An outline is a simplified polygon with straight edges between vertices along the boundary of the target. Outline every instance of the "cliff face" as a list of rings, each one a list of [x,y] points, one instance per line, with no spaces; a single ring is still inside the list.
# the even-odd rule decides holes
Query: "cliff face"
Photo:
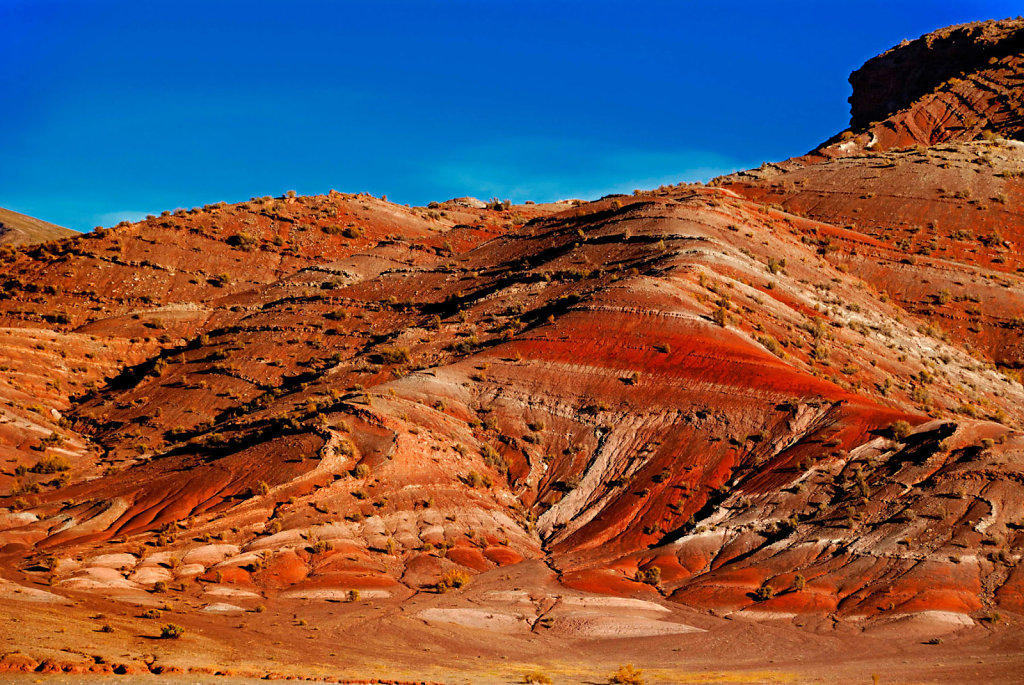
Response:
[[[55,592],[99,593],[137,602],[161,583],[198,605],[218,597],[291,598],[344,595],[349,589],[406,599],[454,571],[476,574],[541,559],[565,588],[659,599],[751,617],[875,618],[942,610],[966,625],[990,610],[1022,611],[1024,459],[1022,363],[1024,151],[1016,142],[978,141],[901,151],[859,150],[847,141],[806,157],[717,180],[713,187],[679,185],[591,202],[487,208],[464,200],[411,209],[363,195],[266,198],[193,210],[31,248],[5,249],[0,318],[2,331],[0,557],[7,575],[47,580]],[[877,90],[867,101],[897,102],[928,86],[922,75],[907,91]],[[882,74],[891,54],[863,73]]]
[[[869,61],[849,77],[852,86],[850,130],[842,135],[840,142],[827,146],[821,151],[827,155],[844,154],[853,149],[884,150],[901,147],[973,140],[992,135],[1019,139],[1024,131],[1024,21],[1018,19],[970,24],[943,29],[905,43]]]
[[[962,78],[1014,57],[1019,57],[1024,50],[1024,21],[1018,19],[960,25],[939,30],[912,41],[906,41],[867,62],[849,77],[854,93],[849,99],[851,107],[851,128],[856,131],[886,119],[894,113],[906,108],[921,98],[932,93],[952,78]]]

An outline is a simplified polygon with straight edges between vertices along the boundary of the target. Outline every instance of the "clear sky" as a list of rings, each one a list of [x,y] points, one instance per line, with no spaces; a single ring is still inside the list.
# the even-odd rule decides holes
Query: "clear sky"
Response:
[[[1024,14],[1024,3],[1003,1],[823,0],[626,2],[531,0],[202,1],[0,0],[0,206],[82,230],[169,209],[296,191],[303,194],[367,191],[401,203],[421,204],[463,195],[542,201],[570,197],[586,198],[712,176],[805,152],[847,126],[848,73],[879,52],[946,24]]]

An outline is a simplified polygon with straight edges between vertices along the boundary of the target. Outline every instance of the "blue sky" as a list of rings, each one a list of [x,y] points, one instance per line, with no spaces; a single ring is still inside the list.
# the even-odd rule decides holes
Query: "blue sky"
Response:
[[[844,128],[848,120],[849,72],[891,45],[952,23],[1024,13],[1022,2],[813,1],[799,2],[635,2],[495,0],[204,2],[0,0],[0,205],[80,230],[169,209],[285,192],[367,191],[403,203],[420,204],[462,195],[542,201],[604,194],[698,179],[799,154]]]

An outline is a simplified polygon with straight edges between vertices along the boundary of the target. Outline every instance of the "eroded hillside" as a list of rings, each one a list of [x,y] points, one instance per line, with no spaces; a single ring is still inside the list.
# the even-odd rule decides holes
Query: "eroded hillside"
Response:
[[[174,213],[38,246],[5,249],[0,318],[4,343],[0,403],[0,557],[6,583],[57,597],[101,598],[154,606],[173,598],[183,609],[232,613],[276,603],[353,599],[405,600],[462,586],[475,574],[545,567],[561,592],[623,596],[740,617],[782,619],[803,625],[927,616],[938,633],[1024,612],[1024,479],[1021,210],[1024,155],[1011,116],[975,132],[869,144],[870,130],[806,156],[700,185],[681,185],[589,202],[487,207],[465,200],[412,209],[364,195],[265,198]],[[499,586],[488,601],[524,635],[575,634],[582,619]],[[935,85],[907,95],[870,94],[869,101],[899,101],[899,115],[931,110]],[[1009,54],[978,66],[965,81],[980,81],[1019,58]],[[664,620],[645,619],[630,635],[685,633]],[[446,622],[477,625],[458,609],[427,608]],[[999,40],[1017,40],[1014,23],[999,26]],[[1001,104],[1020,95],[1007,75]]]

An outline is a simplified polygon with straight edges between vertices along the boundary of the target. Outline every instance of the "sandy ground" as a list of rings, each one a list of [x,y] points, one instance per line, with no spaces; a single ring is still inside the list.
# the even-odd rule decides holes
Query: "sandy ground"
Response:
[[[603,683],[620,664],[631,663],[644,670],[647,683],[873,683],[943,683],[1019,683],[1024,672],[1024,630],[1018,617],[1007,617],[996,627],[955,628],[941,616],[863,625],[816,620],[749,620],[721,616],[656,601],[586,595],[558,586],[540,564],[522,564],[475,578],[468,588],[447,594],[419,593],[409,599],[373,598],[356,601],[269,599],[263,612],[203,613],[203,597],[167,594],[168,610],[158,619],[140,618],[145,607],[79,593],[73,607],[14,599],[10,593],[0,600],[0,653],[20,652],[36,659],[67,663],[133,664],[143,672],[130,675],[0,673],[0,682],[89,683],[159,682],[168,683],[250,683],[267,675],[355,680],[380,679],[490,684],[521,682],[526,671],[542,671],[556,683]],[[180,623],[188,631],[181,640],[157,640],[161,623]],[[145,674],[146,663],[185,670],[181,676]],[[926,643],[941,635],[939,644]]]

